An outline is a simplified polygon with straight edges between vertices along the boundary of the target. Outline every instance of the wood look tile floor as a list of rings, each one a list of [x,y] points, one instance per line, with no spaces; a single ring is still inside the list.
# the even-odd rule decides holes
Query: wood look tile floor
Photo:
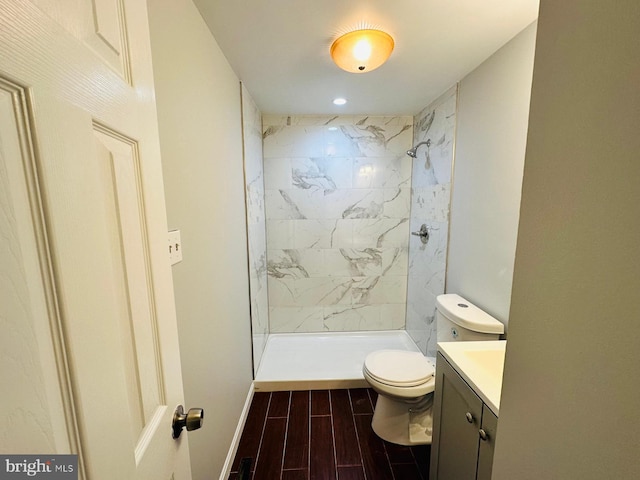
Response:
[[[251,474],[243,477],[259,480],[428,480],[430,446],[403,447],[386,442],[377,437],[370,426],[377,395],[372,389],[351,389],[347,390],[333,390],[278,392],[255,392],[229,479],[236,480],[243,478],[239,472],[242,458],[251,458]]]

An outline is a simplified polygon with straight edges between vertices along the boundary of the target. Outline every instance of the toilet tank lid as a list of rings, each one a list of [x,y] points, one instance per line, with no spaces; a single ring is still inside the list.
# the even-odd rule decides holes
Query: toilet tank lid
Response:
[[[436,297],[437,309],[447,318],[458,325],[469,330],[481,333],[485,333],[500,334],[504,333],[504,325],[496,319],[468,301],[456,294],[443,294]]]

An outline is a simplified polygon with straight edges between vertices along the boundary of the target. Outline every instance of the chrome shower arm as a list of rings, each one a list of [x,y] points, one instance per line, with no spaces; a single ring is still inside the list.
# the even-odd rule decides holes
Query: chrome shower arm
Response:
[[[406,152],[409,157],[416,158],[417,156],[417,150],[420,146],[424,145],[428,145],[426,146],[430,148],[431,142],[430,138],[428,140],[421,142],[416,145],[411,149]]]

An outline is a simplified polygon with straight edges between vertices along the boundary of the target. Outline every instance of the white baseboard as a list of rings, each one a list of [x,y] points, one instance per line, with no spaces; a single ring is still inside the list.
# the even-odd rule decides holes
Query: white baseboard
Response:
[[[253,398],[254,392],[254,385],[252,381],[238,424],[234,436],[221,473],[220,480],[227,480],[230,475],[232,466],[239,444]]]

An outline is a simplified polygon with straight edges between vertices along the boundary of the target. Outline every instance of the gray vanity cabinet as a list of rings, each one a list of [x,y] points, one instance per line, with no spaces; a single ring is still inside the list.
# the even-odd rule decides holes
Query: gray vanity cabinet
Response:
[[[433,441],[431,451],[430,480],[490,480],[491,470],[493,459],[493,447],[497,423],[497,418],[441,354],[438,353],[436,367],[436,377],[434,407]]]
[[[494,446],[498,417],[485,405],[483,405],[482,425],[481,428],[484,433],[480,432],[480,439],[478,457],[477,480],[491,480],[494,451]]]

